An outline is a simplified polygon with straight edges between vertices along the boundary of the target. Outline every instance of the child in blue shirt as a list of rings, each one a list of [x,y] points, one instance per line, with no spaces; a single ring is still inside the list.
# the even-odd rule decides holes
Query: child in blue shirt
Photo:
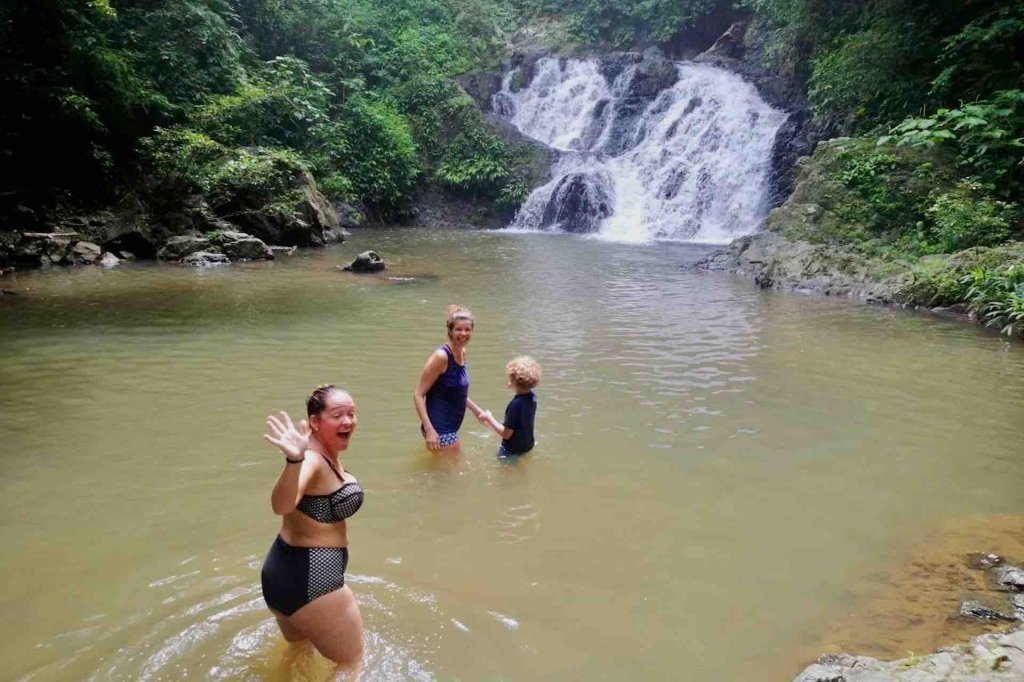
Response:
[[[488,425],[503,439],[498,451],[499,456],[526,454],[534,447],[534,424],[537,405],[537,399],[532,389],[540,383],[541,371],[539,364],[530,356],[518,356],[505,366],[509,381],[508,387],[514,391],[515,395],[506,407],[504,423],[499,422],[489,411],[482,412],[479,418],[480,422]]]

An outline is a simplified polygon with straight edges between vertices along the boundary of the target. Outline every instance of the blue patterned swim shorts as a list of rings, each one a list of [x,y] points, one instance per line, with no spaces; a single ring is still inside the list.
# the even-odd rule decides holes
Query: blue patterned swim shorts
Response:
[[[459,441],[459,435],[456,431],[452,433],[439,433],[439,442],[440,446],[445,447],[452,445]]]

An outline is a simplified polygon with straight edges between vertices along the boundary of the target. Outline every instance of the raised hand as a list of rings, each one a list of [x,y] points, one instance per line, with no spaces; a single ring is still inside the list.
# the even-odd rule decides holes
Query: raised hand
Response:
[[[311,431],[306,420],[301,420],[297,428],[286,412],[280,411],[280,418],[273,415],[268,416],[266,424],[270,433],[264,434],[264,439],[281,450],[288,459],[295,461],[304,459],[304,454],[309,442]]]

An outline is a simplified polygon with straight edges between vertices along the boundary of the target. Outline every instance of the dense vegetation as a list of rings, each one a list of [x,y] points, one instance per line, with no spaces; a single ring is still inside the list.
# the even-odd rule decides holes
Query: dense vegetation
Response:
[[[515,196],[522,181],[514,175],[509,146],[486,131],[475,108],[456,85],[453,77],[478,66],[494,66],[501,46],[502,11],[485,0],[309,0],[41,0],[28,3],[5,2],[0,17],[0,85],[7,94],[0,109],[3,161],[18,184],[5,189],[0,210],[8,218],[15,206],[34,207],[64,199],[98,203],[112,200],[143,176],[157,178],[163,190],[199,191],[215,202],[227,200],[235,187],[254,186],[279,194],[286,175],[308,168],[329,195],[365,206],[387,218],[406,210],[417,182],[437,175],[439,182],[483,196]],[[484,142],[480,145],[449,145],[452,134]],[[464,169],[452,172],[452,162],[467,162]]]
[[[516,205],[527,191],[516,150],[489,130],[454,78],[472,69],[495,68],[511,49],[515,32],[567,46],[618,49],[662,45],[676,55],[707,47],[733,20],[748,19],[765,66],[803,84],[821,136],[857,135],[862,141],[831,161],[829,184],[857,200],[845,208],[842,224],[799,235],[813,241],[843,244],[872,257],[910,260],[963,249],[995,246],[1024,237],[1024,160],[1024,5],[1008,0],[173,0],[6,0],[0,7],[1,155],[5,178],[16,178],[0,191],[0,217],[8,229],[25,228],[36,209],[55,205],[98,206],[145,187],[166,194],[199,193],[214,207],[230,205],[238,191],[256,191],[270,201],[288,204],[295,174],[310,172],[326,193],[389,219],[409,210],[416,190],[430,182],[456,193]],[[1011,264],[990,266],[987,275],[1019,278]],[[986,288],[962,271],[963,297]],[[1020,304],[1020,285],[1004,287]]]

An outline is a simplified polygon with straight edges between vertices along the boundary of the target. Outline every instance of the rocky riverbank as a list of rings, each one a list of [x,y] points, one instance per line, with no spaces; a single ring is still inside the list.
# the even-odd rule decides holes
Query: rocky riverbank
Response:
[[[998,680],[1024,680],[1024,628],[1018,627],[1013,631],[1003,634],[987,634],[976,637],[969,644],[946,648],[928,656],[916,656],[894,661],[880,661],[871,657],[842,654],[824,656],[797,676],[793,682],[986,682]]]
[[[293,177],[289,202],[274,201],[269,197],[240,193],[230,204],[214,209],[204,196],[175,194],[160,187],[146,188],[125,198],[116,206],[89,214],[67,213],[57,210],[47,215],[38,215],[27,209],[13,230],[0,233],[0,267],[22,269],[69,265],[94,265],[112,266],[126,260],[155,259],[192,265],[210,265],[236,261],[273,259],[278,252],[300,246],[320,246],[343,241],[349,228],[361,225],[365,219],[359,210],[345,204],[333,205],[319,190],[311,174],[303,171]]]
[[[815,636],[817,644],[808,643],[804,654],[809,660],[820,652],[828,652],[796,676],[796,682],[857,682],[902,680],[909,682],[1024,680],[1024,573],[1012,559],[1021,557],[1024,520],[1020,515],[998,515],[963,519],[947,519],[913,531],[912,537],[888,567],[857,577],[849,592],[849,606],[825,618]],[[980,546],[999,551],[973,551]],[[839,653],[853,649],[861,654]]]
[[[812,155],[798,160],[793,191],[783,204],[769,213],[763,232],[735,240],[730,246],[706,257],[695,266],[702,270],[732,271],[751,278],[760,287],[858,299],[869,303],[890,304],[968,317],[1002,328],[1011,317],[985,316],[993,303],[1012,305],[1014,284],[1024,263],[1024,242],[1009,242],[995,246],[974,246],[949,253],[921,255],[921,251],[935,248],[919,240],[942,238],[955,245],[957,234],[924,235],[923,223],[936,217],[937,198],[961,197],[950,160],[929,151],[881,145],[861,138],[839,138],[820,142]]]

